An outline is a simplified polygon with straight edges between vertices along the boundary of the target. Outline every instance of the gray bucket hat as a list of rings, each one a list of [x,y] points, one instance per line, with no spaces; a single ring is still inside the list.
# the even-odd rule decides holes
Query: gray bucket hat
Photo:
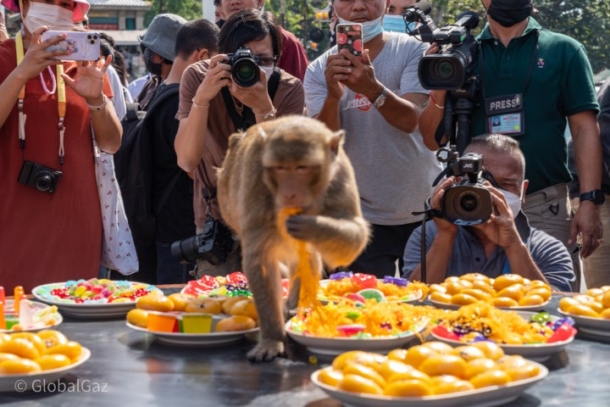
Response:
[[[188,21],[183,18],[174,14],[159,14],[153,19],[144,35],[138,39],[141,43],[155,53],[172,62],[175,57],[175,44],[178,30]]]

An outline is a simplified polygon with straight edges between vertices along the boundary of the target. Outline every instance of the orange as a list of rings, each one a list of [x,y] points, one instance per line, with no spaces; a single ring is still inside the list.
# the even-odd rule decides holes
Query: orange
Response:
[[[335,358],[332,363],[332,367],[337,370],[342,371],[346,366],[348,364],[353,362],[358,363],[363,363],[365,361],[372,361],[375,357],[373,354],[362,351],[357,350],[355,351],[350,351],[343,353]]]
[[[606,308],[608,309],[603,310],[600,315],[602,319],[610,319],[610,308]]]
[[[442,286],[439,284],[431,284],[429,288],[430,292],[432,293],[436,292],[445,293],[446,291],[446,287]]]
[[[440,376],[438,381],[434,384],[436,384],[433,388],[434,394],[436,395],[460,392],[474,390],[474,386],[470,382],[463,380],[456,379],[455,377],[449,376]]]
[[[513,368],[519,368],[524,366],[528,363],[526,359],[519,355],[507,355],[496,361],[499,369],[503,370],[507,370]]]
[[[492,303],[495,307],[499,307],[506,308],[511,307],[518,306],[518,302],[513,299],[514,298],[504,297],[499,297],[492,299]]]
[[[14,360],[19,359],[19,357],[11,353],[0,353],[0,362],[4,361],[5,360]]]
[[[517,283],[509,286],[499,291],[497,295],[499,297],[506,297],[511,298],[517,302],[524,296],[525,288],[522,284]]]
[[[163,312],[169,312],[174,310],[174,303],[167,297],[152,293],[139,298],[136,303],[136,307],[139,309],[156,311]]]
[[[595,298],[590,296],[581,294],[576,294],[578,295],[574,295],[572,298],[581,303],[586,304],[590,302],[594,302],[595,300]]]
[[[0,333],[0,344],[4,342],[6,342],[10,340],[10,335],[2,333]]]
[[[610,308],[610,291],[608,291],[604,293],[602,298],[601,305],[602,305],[604,309]]]
[[[461,378],[466,378],[467,363],[460,357],[453,355],[437,355],[429,358],[422,363],[419,368],[420,371],[429,375],[429,376],[452,375]]]
[[[459,293],[460,294],[456,294],[451,297],[451,302],[452,304],[461,305],[469,305],[479,301],[478,300],[478,299],[472,296],[467,294]]]
[[[496,296],[496,292],[490,284],[489,281],[481,280],[477,280],[473,281],[473,288],[476,289],[489,293],[490,295],[494,297]]]
[[[394,349],[388,353],[387,357],[389,360],[393,360],[401,362],[405,362],[408,351],[407,349]]]
[[[518,301],[518,305],[521,306],[535,306],[543,304],[545,301],[543,297],[539,295],[535,294],[531,294],[531,292],[528,292],[527,294]]]
[[[239,301],[234,304],[230,311],[230,315],[241,315],[248,316],[258,322],[258,316],[256,308],[254,303],[252,299],[247,299],[245,300]]]
[[[230,311],[233,305],[238,302],[245,299],[247,299],[250,297],[240,296],[238,297],[231,297],[226,299],[222,304],[222,312],[226,314],[230,314]]]
[[[382,388],[373,381],[358,375],[352,374],[344,375],[340,382],[338,383],[337,388],[345,391],[357,393],[363,393],[380,395],[384,394]]]
[[[475,376],[486,371],[496,369],[497,367],[496,363],[492,360],[488,358],[480,358],[469,361],[466,372],[466,379],[470,379]]]
[[[483,351],[486,357],[490,359],[495,361],[499,359],[504,356],[504,352],[502,348],[498,344],[488,341],[482,341],[480,342],[476,342],[471,345]]]
[[[588,289],[585,294],[591,297],[597,297],[598,295],[602,295],[606,292],[600,288],[590,288],[592,289]]]
[[[386,386],[384,390],[384,395],[394,397],[418,397],[432,395],[433,391],[429,384],[425,382],[418,380],[401,380],[390,383]]]
[[[590,307],[584,304],[577,304],[569,308],[567,312],[570,314],[581,316],[596,318],[600,317],[601,316]]]
[[[184,311],[189,301],[195,298],[194,296],[186,294],[178,293],[172,293],[174,294],[171,294],[167,297],[174,305],[173,311]]]
[[[376,383],[379,387],[383,389],[385,387],[386,383],[385,379],[376,371],[370,367],[358,364],[348,364],[343,370],[343,375],[357,375],[367,379],[371,380]]]
[[[64,344],[68,342],[67,337],[62,333],[58,331],[54,330],[44,330],[37,333],[37,337],[41,338],[47,348],[60,344]]]
[[[379,369],[379,372],[383,378],[387,381],[391,377],[394,375],[399,374],[411,372],[414,368],[412,366],[405,363],[394,360],[388,359],[382,363]]]
[[[387,380],[387,383],[392,383],[396,381],[415,380],[422,381],[431,384],[431,378],[426,374],[414,368],[413,368],[409,371],[408,371],[391,375]]]
[[[502,370],[497,369],[495,370],[491,370],[478,374],[480,375],[475,376],[469,380],[476,389],[496,385],[500,386],[508,384],[512,380],[508,373]]]
[[[485,353],[480,349],[476,347],[467,345],[469,346],[458,346],[452,350],[452,354],[458,356],[467,361],[471,361],[475,359],[482,358],[486,357]]]
[[[0,343],[0,352],[5,353],[10,353],[22,358],[33,360],[38,358],[41,354],[34,344],[23,338],[16,337],[9,340],[11,341]]]
[[[30,373],[41,372],[41,367],[37,363],[32,360],[26,359],[17,359],[15,360],[6,360],[0,363],[0,374],[26,374]]]
[[[321,382],[330,386],[337,387],[339,382],[343,379],[343,374],[341,371],[331,368],[327,368],[329,369],[324,369],[319,373],[318,378]]]
[[[149,311],[137,308],[129,311],[127,314],[126,318],[129,323],[138,327],[147,328],[148,320],[148,312]]]
[[[478,300],[485,301],[487,301],[492,298],[491,294],[485,291],[475,288],[468,288],[470,289],[466,289],[462,290],[460,294],[470,295]]]
[[[212,299],[206,298],[200,299],[193,299],[189,301],[185,307],[184,311],[187,313],[201,313],[216,314],[220,314],[222,310],[222,306],[219,302]]]
[[[255,321],[248,317],[244,316],[231,316],[233,317],[226,318],[219,321],[216,326],[216,332],[239,331],[249,330],[256,327]]]
[[[43,371],[55,369],[64,367],[73,364],[71,360],[68,356],[61,354],[52,354],[50,355],[44,355],[36,359],[35,362],[39,364],[39,365]]]
[[[40,337],[33,333],[27,332],[18,332],[20,333],[15,333],[11,335],[11,339],[22,338],[28,341],[34,345],[40,354],[43,354],[46,350],[46,346],[44,342]]]
[[[66,356],[74,362],[78,361],[82,353],[82,346],[77,342],[73,341],[69,341],[64,344],[59,344],[52,347],[48,348],[45,354],[48,355],[57,354],[61,354]]]
[[[446,286],[446,294],[453,295],[457,294],[462,291],[461,290],[466,288],[461,281],[457,280],[459,281],[452,281],[447,283]]]
[[[466,280],[474,283],[477,280],[485,282],[489,284],[489,277],[483,274],[479,273],[468,273],[461,276],[460,277],[461,280]]]
[[[445,343],[438,341],[429,341],[431,342],[426,342],[423,344],[419,346],[422,346],[428,348],[434,351],[439,354],[451,354],[453,351],[453,347]]]
[[[544,287],[539,286],[531,289],[526,289],[526,291],[525,296],[538,295],[542,297],[544,301],[546,301],[550,299],[552,294],[551,290],[545,287]]]
[[[568,312],[569,308],[570,308],[575,305],[580,304],[580,302],[571,297],[563,297],[559,302],[559,306],[560,310],[564,312]]]
[[[499,276],[494,280],[493,287],[498,292],[512,285],[517,284],[523,284],[523,277],[517,274],[506,274]]]
[[[600,302],[589,302],[585,305],[591,308],[594,311],[599,314],[604,310],[604,308]]]
[[[433,301],[445,304],[450,304],[452,296],[449,294],[437,291],[430,293],[430,300]]]
[[[408,349],[407,355],[404,362],[418,369],[422,362],[423,362],[428,358],[440,353],[429,347],[424,346],[420,344],[419,346],[415,346]]]
[[[513,367],[504,369],[510,376],[512,381],[522,380],[530,378],[537,376],[540,372],[539,366],[529,363],[528,363],[523,366],[517,368]]]

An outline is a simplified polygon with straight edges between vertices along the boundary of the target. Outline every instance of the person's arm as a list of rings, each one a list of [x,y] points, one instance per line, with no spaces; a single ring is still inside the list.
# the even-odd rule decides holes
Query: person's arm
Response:
[[[446,95],[446,91],[431,90],[428,102],[424,108],[419,118],[419,128],[425,145],[429,150],[434,151],[439,150],[439,145],[436,140],[435,136],[438,128],[444,118],[444,107]],[[448,140],[441,140],[444,142]]]
[[[537,266],[548,282],[555,290],[568,292],[571,291],[571,282],[575,281],[575,276],[571,257],[565,245],[555,238],[540,230],[532,229],[532,233],[530,239],[529,249],[532,257]]]
[[[594,111],[589,110],[572,115],[568,117],[573,142],[575,163],[577,170],[581,193],[587,192],[601,188],[602,149],[599,130]],[[580,203],[579,208],[571,224],[570,237],[570,244],[575,242],[578,234],[582,234],[581,256],[585,258],[594,252],[599,245],[599,240],[602,236],[602,228],[599,208],[592,201],[584,201]]]
[[[603,149],[603,159],[605,171],[610,175],[610,90],[609,92],[610,84],[610,79],[607,79],[604,84],[598,96],[598,101],[600,105],[600,112],[597,119],[600,127],[600,137]]]
[[[326,124],[327,127],[333,131],[337,131],[341,129],[340,115],[340,102],[344,92],[343,85],[340,81],[347,79],[348,75],[351,71],[351,67],[349,61],[337,54],[333,54],[328,56],[324,70],[323,78],[317,70],[322,69],[318,60],[313,62],[306,72],[304,85],[306,98],[307,114],[311,117],[315,118]]]

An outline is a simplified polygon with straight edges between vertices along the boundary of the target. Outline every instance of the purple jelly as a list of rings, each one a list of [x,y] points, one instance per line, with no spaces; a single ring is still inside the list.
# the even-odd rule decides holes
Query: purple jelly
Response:
[[[345,278],[349,278],[353,277],[353,272],[336,272],[338,273],[331,274],[330,277],[331,280],[340,280]]]
[[[408,284],[408,280],[406,279],[388,276],[384,276],[383,283],[396,285],[400,287],[406,287]]]

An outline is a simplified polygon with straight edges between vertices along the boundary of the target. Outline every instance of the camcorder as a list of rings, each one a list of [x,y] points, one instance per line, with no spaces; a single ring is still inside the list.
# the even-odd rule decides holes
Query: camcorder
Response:
[[[476,40],[470,31],[479,25],[479,17],[475,12],[467,11],[460,14],[457,23],[438,28],[428,15],[431,9],[430,4],[424,0],[405,10],[404,16],[405,22],[416,22],[420,25],[408,34],[420,36],[422,42],[437,43],[442,50],[438,53],[424,56],[420,61],[418,72],[420,82],[425,89],[432,90],[468,90],[474,93],[474,82],[472,78],[478,59],[479,48]]]
[[[181,240],[172,243],[171,248],[171,254],[183,264],[191,263],[200,258],[205,260],[214,265],[219,265],[225,262],[235,243],[230,230],[222,221],[208,217],[204,226],[203,233]]]
[[[225,62],[231,66],[231,74],[234,82],[241,87],[250,87],[256,84],[260,80],[259,58],[251,53],[250,49],[243,48],[239,48],[235,53],[229,54]]]
[[[32,187],[42,192],[50,193],[54,193],[61,178],[62,172],[31,161],[24,161],[18,178],[19,183]]]
[[[491,194],[487,188],[482,183],[486,180],[481,176],[483,155],[475,153],[468,153],[463,156],[458,158],[449,165],[450,169],[455,176],[460,176],[464,177],[461,182],[446,189],[443,198],[441,206],[441,213],[443,218],[459,226],[471,226],[481,224],[487,221],[493,212],[493,203]]]

